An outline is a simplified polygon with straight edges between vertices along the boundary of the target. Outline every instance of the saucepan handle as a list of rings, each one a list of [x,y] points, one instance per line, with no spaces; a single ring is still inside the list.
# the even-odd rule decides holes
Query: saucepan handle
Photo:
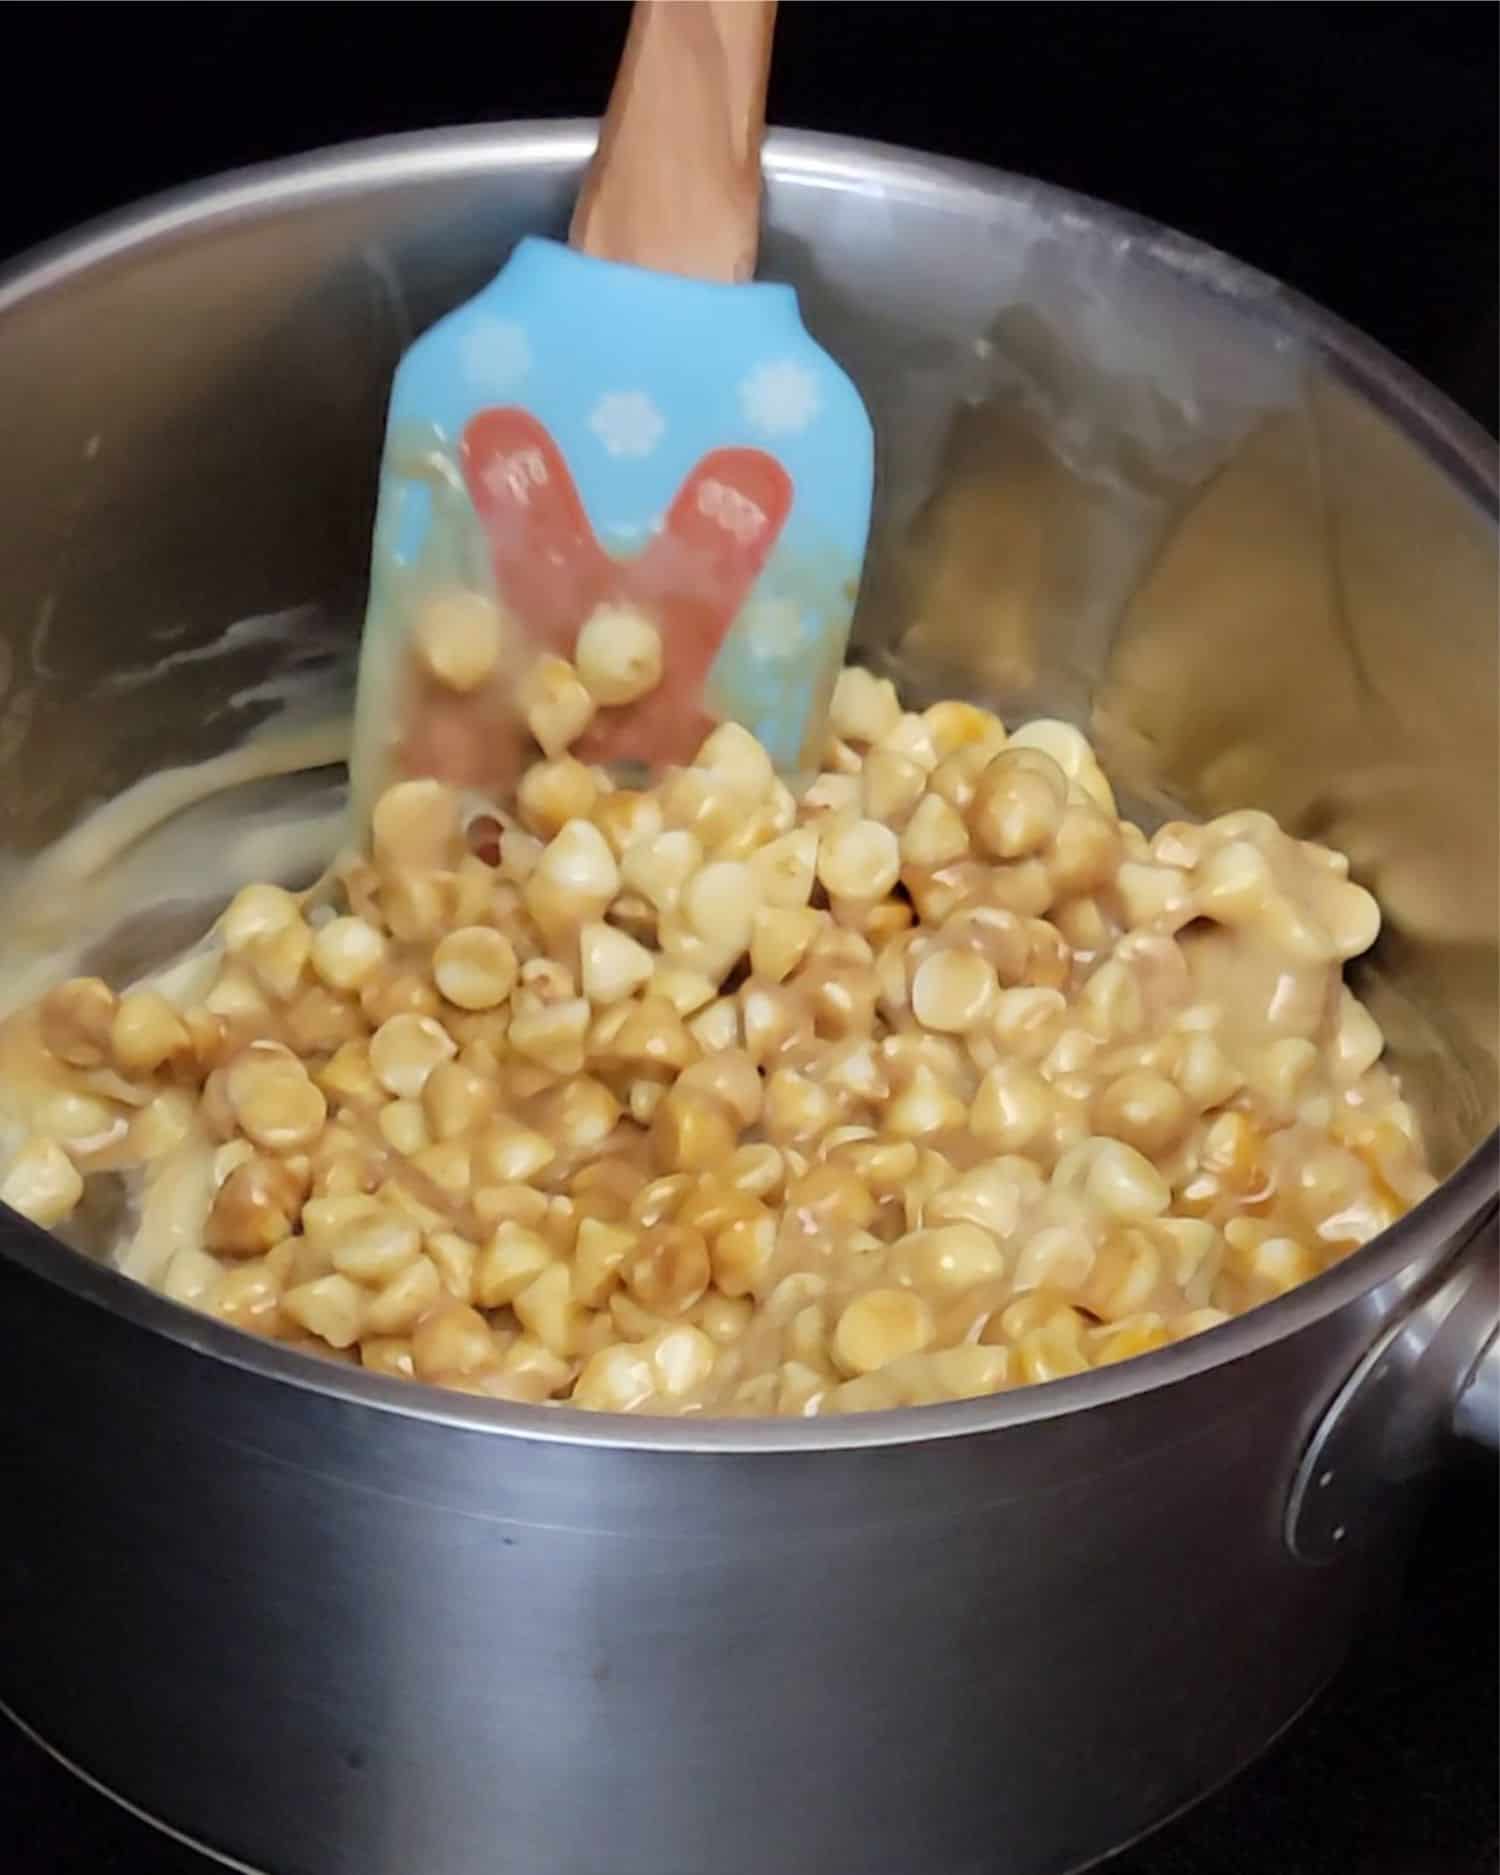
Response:
[[[1500,1270],[1497,1266],[1498,1219],[1493,1209],[1475,1228],[1436,1278],[1396,1312],[1336,1393],[1306,1446],[1288,1500],[1285,1531],[1288,1545],[1301,1561],[1330,1563],[1356,1542],[1392,1484],[1429,1469],[1452,1436],[1500,1451]]]
[[[1500,1225],[1493,1216],[1472,1253],[1477,1264],[1473,1279],[1474,1305],[1479,1322],[1488,1321],[1488,1332],[1480,1343],[1480,1351],[1461,1381],[1454,1402],[1451,1419],[1453,1431],[1460,1439],[1500,1452]]]

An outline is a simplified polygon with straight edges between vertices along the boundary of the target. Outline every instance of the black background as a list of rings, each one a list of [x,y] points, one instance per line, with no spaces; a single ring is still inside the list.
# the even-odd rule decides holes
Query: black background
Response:
[[[771,121],[904,143],[1042,177],[1105,198],[1197,235],[1283,278],[1381,340],[1493,430],[1497,392],[1497,8],[1469,5],[942,4],[940,0],[782,0]],[[593,114],[601,105],[625,26],[624,6],[574,3],[345,4],[13,5],[5,10],[6,98],[0,128],[0,257],[149,192],[239,165],[360,136],[493,119]],[[1110,1866],[1119,1875],[1493,1875],[1500,1846],[1496,1785],[1496,1471],[1491,1461],[1458,1461],[1435,1493],[1397,1618],[1376,1629],[1312,1713],[1258,1765],[1196,1812]],[[0,1732],[0,1867],[14,1875],[194,1875],[208,1866],[111,1809],[6,1730]]]

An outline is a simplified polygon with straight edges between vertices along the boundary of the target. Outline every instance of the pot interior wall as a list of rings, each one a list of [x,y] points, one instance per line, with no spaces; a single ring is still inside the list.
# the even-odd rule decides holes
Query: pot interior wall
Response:
[[[1356,367],[1335,360],[1271,284],[1031,185],[965,179],[794,138],[773,146],[764,272],[798,284],[810,325],[851,370],[873,409],[880,449],[876,534],[856,631],[860,655],[892,669],[917,694],[961,691],[1015,713],[1064,713],[1095,735],[1128,803],[1145,814],[1263,805],[1296,830],[1340,845],[1383,902],[1388,927],[1364,978],[1446,1171],[1494,1125],[1496,1100],[1496,585],[1493,517],[1421,425],[1381,413]],[[29,294],[0,295],[0,507],[0,875],[133,778],[223,751],[303,686],[348,695],[386,390],[400,348],[489,274],[523,231],[562,232],[585,137],[532,147],[469,136],[419,167],[374,155],[293,188],[257,190],[174,220]],[[140,965],[140,934],[112,958],[117,971]]]

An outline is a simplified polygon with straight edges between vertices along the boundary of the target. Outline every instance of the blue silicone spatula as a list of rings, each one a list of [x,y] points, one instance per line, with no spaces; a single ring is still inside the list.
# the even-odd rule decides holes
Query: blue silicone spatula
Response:
[[[363,798],[397,778],[430,774],[488,793],[502,791],[531,752],[526,700],[586,643],[587,663],[627,673],[602,685],[572,751],[587,760],[660,766],[689,759],[714,721],[733,718],[754,731],[785,770],[809,764],[822,733],[822,711],[845,646],[868,530],[873,474],[872,426],[851,381],[804,328],[793,288],[753,282],[760,219],[760,150],[775,5],[764,0],[637,0],[619,75],[566,244],[528,236],[487,287],[424,334],[398,366],[389,412],[357,711],[356,790]],[[636,696],[630,670],[648,677],[654,656],[661,678]]]

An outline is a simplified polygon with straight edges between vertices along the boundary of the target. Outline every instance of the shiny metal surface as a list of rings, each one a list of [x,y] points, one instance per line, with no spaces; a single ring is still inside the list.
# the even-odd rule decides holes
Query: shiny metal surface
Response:
[[[1397,1312],[1432,1288],[1496,1196],[1495,473],[1487,441],[1400,368],[1274,284],[1164,232],[1040,186],[871,146],[789,135],[772,139],[766,271],[797,281],[812,329],[855,373],[882,437],[875,554],[857,637],[917,688],[956,683],[1009,709],[1051,707],[1089,725],[1141,806],[1260,804],[1348,849],[1390,916],[1367,982],[1449,1178],[1419,1211],[1324,1279],[1231,1327],[1144,1361],[989,1402],[825,1424],[657,1424],[489,1406],[315,1364],[190,1316],[11,1219],[0,1219],[0,1403],[9,1540],[0,1556],[0,1699],[88,1773],[212,1848],[282,1875],[788,1875],[1060,1875],[1171,1813],[1254,1753],[1334,1669],[1363,1605],[1392,1565],[1419,1478],[1391,1477],[1356,1545],[1312,1568],[1287,1549],[1284,1506],[1324,1411]],[[223,749],[261,708],[224,709],[225,667],[181,657],[247,614],[310,605],[325,647],[356,621],[386,384],[400,347],[482,280],[523,230],[559,231],[592,134],[586,126],[517,127],[336,153],[202,189],[57,249],[0,286],[0,500],[0,850],[33,851],[103,793],[158,765]],[[1413,1451],[1446,1416],[1479,1344],[1456,1334],[1411,1400]],[[286,654],[249,644],[228,674],[251,693]],[[108,684],[123,661],[147,672],[128,692]]]
[[[1498,1289],[1494,1253],[1496,1220],[1493,1214],[1481,1224],[1472,1242],[1425,1291],[1404,1300],[1341,1388],[1309,1440],[1291,1489],[1287,1512],[1287,1542],[1293,1554],[1306,1563],[1328,1563],[1381,1527],[1385,1498],[1392,1485],[1418,1477],[1431,1468],[1443,1441],[1454,1433],[1500,1450],[1500,1429],[1486,1372],[1494,1368]],[[1476,1347],[1487,1350],[1468,1372],[1465,1365]]]
[[[197,1839],[268,1870],[648,1875],[961,1872],[1034,1871],[1067,1869],[1177,1807],[1252,1753],[1331,1672],[1386,1557],[1379,1541],[1327,1570],[1291,1563],[1275,1516],[1318,1403],[1309,1378],[1342,1371],[1363,1344],[1364,1324],[1343,1314],[1162,1394],[984,1435],[846,1452],[666,1453],[505,1440],[403,1414],[373,1425],[358,1407],[185,1353],[166,1360],[115,1313],[80,1334],[63,1292],[39,1282],[7,1295],[5,1346],[19,1397],[48,1397],[47,1434],[24,1445],[6,1491],[21,1545],[6,1599],[3,1697],[68,1756]]]
[[[1495,1449],[1500,1449],[1500,1329],[1492,1334],[1462,1385],[1455,1402],[1453,1416],[1454,1429],[1459,1436]]]
[[[1479,1264],[1488,1310],[1489,1335],[1459,1388],[1453,1410],[1453,1431],[1461,1438],[1500,1452],[1500,1257],[1493,1242]]]

